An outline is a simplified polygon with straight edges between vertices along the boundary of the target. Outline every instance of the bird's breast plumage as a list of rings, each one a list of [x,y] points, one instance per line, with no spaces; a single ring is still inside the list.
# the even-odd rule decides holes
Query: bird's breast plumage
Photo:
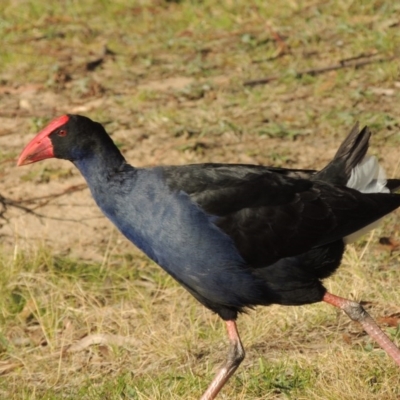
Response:
[[[205,213],[185,192],[170,189],[163,179],[162,171],[157,169],[136,170],[134,179],[123,176],[124,172],[105,183],[92,189],[93,196],[104,213],[126,237],[184,286],[202,302],[211,308],[216,304],[240,308],[252,303],[267,295],[264,282],[253,274],[239,253],[232,239],[214,224],[214,217]]]

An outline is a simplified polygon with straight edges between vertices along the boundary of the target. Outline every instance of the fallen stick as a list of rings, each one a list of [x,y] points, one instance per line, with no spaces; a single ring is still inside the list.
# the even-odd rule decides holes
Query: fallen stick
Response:
[[[6,213],[10,207],[14,207],[39,218],[46,218],[56,220],[78,222],[74,219],[69,219],[53,217],[42,214],[35,211],[37,209],[43,207],[55,199],[74,192],[79,191],[85,190],[87,186],[83,184],[78,185],[74,185],[58,193],[54,193],[49,195],[35,197],[23,200],[14,200],[5,197],[0,194],[0,220],[4,220],[5,222],[9,222],[8,216],[6,218]],[[37,204],[33,207],[29,207],[23,204],[33,204]],[[2,226],[0,222],[0,227]]]
[[[63,352],[74,353],[82,351],[91,346],[96,345],[103,345],[126,346],[137,346],[141,343],[138,340],[128,336],[115,335],[111,334],[102,334],[98,333],[86,336],[77,342],[64,349]]]
[[[302,71],[296,72],[296,78],[300,78],[305,75],[309,75],[313,76],[317,75],[331,71],[336,70],[347,68],[351,68],[351,67],[356,69],[369,64],[387,62],[392,60],[396,58],[394,55],[393,57],[374,59],[373,60],[369,59],[356,62],[349,62],[344,60],[337,64],[319,68],[314,68]],[[272,81],[280,79],[283,75],[272,75],[272,76],[264,78],[253,80],[246,81],[242,84],[245,86],[251,86],[251,87],[259,85],[266,84]]]

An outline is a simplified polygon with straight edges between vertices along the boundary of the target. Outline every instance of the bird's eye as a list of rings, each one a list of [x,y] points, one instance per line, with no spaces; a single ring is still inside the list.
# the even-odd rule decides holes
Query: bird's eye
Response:
[[[67,131],[62,129],[58,131],[57,134],[57,135],[61,137],[65,137],[67,135]]]

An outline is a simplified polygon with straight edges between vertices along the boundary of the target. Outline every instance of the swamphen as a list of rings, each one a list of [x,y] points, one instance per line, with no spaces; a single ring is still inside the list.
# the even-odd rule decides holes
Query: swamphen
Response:
[[[53,157],[72,161],[85,178],[96,202],[103,212],[127,238],[170,274],[200,302],[221,317],[226,323],[230,345],[227,359],[202,397],[203,400],[214,399],[244,358],[244,352],[235,322],[239,313],[249,307],[274,304],[289,305],[300,305],[324,301],[344,310],[350,318],[361,323],[368,334],[400,365],[400,351],[377,325],[360,304],[328,293],[321,282],[338,268],[347,242],[385,215],[400,206],[400,195],[390,192],[399,186],[399,180],[386,180],[384,173],[375,158],[366,155],[370,134],[367,127],[359,131],[357,124],[343,143],[332,161],[321,171],[294,170],[252,165],[226,164],[204,164],[147,168],[136,168],[128,164],[102,126],[86,117],[77,115],[64,115],[49,123],[25,148],[19,157],[18,166]]]

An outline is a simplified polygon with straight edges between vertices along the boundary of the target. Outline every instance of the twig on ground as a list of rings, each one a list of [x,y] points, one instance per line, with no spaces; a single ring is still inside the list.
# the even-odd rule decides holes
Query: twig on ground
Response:
[[[119,335],[107,334],[91,334],[83,338],[78,342],[64,349],[63,353],[74,353],[82,351],[89,347],[93,345],[108,345],[123,346],[130,345],[137,346],[141,343],[138,340],[128,336],[127,337]]]
[[[8,218],[6,217],[6,213],[9,207],[13,207],[21,210],[25,212],[33,215],[39,218],[48,218],[50,219],[74,221],[76,220],[52,217],[34,211],[46,205],[55,199],[63,196],[67,194],[83,190],[88,186],[84,184],[72,186],[58,193],[54,193],[49,195],[31,198],[23,200],[13,200],[5,197],[0,194],[0,218],[8,223]],[[29,207],[23,204],[34,204],[38,202],[40,203],[32,207]]]
[[[6,374],[12,371],[17,368],[21,367],[23,365],[21,362],[17,362],[5,361],[0,363],[0,375]]]
[[[25,203],[36,203],[37,201],[41,201],[38,205],[31,209],[32,211],[42,207],[46,205],[55,199],[64,196],[64,195],[72,193],[83,190],[87,188],[87,184],[81,184],[79,185],[75,185],[71,186],[64,190],[58,193],[55,193],[48,195],[37,197],[27,199],[18,201],[18,204]]]
[[[378,63],[387,62],[391,61],[397,57],[394,56],[385,58],[371,59],[365,59],[361,61],[355,62],[350,62],[360,58],[359,56],[343,60],[342,60],[337,64],[319,68],[314,68],[301,71],[295,73],[296,78],[300,78],[305,75],[309,75],[313,76],[328,72],[345,68],[357,68],[374,63]],[[283,75],[272,75],[272,76],[264,78],[253,80],[246,81],[242,84],[245,86],[251,86],[251,87],[259,85],[266,84],[272,81],[280,79]],[[368,57],[372,57],[364,55],[363,58]]]

